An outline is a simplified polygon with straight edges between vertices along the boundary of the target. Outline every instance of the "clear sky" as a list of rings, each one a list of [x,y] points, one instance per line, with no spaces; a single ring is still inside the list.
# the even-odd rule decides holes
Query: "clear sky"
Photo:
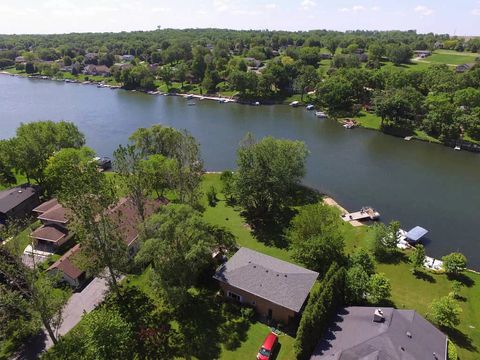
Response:
[[[112,0],[0,0],[0,34],[23,33],[53,33],[151,30],[160,26],[164,28],[200,28],[209,27],[241,29],[299,30],[320,29],[346,30],[365,29],[389,30],[394,29],[404,30],[415,29],[420,33],[434,32],[461,35],[480,35],[480,0],[303,0]]]

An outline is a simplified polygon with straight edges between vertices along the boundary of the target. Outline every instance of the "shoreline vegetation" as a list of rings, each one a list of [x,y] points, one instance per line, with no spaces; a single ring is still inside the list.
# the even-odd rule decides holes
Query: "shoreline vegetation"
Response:
[[[297,97],[293,97],[280,101],[272,101],[268,103],[255,103],[251,101],[245,101],[236,98],[232,95],[229,96],[220,94],[206,95],[187,93],[152,91],[133,89],[127,89],[123,88],[115,82],[111,84],[105,82],[105,78],[99,79],[95,78],[91,79],[87,76],[88,80],[83,81],[74,79],[57,78],[49,76],[28,74],[24,73],[10,72],[8,70],[0,70],[0,75],[61,82],[85,85],[93,85],[99,87],[113,90],[118,89],[134,92],[142,92],[150,95],[173,96],[179,96],[186,99],[205,100],[215,101],[223,103],[237,103],[243,105],[251,105],[255,106],[262,105],[289,105],[291,100]],[[378,131],[387,135],[404,138],[403,136],[382,131],[381,126],[382,119],[373,113],[362,110],[357,115],[349,117],[340,117],[334,119],[341,125],[346,119],[350,118],[354,120],[358,126],[368,130]],[[451,142],[445,143],[429,135],[425,131],[415,130],[411,136],[407,136],[404,140],[416,140],[449,147],[453,147],[457,146],[457,142],[453,143]],[[469,138],[465,144],[460,144],[460,149],[468,151],[478,153],[480,152],[480,142]],[[305,106],[311,102],[304,100],[296,100],[299,106]]]

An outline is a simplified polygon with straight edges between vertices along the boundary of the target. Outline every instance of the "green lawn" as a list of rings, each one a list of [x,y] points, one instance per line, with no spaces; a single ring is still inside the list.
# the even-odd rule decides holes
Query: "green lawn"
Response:
[[[381,120],[381,118],[373,113],[369,112],[361,111],[358,116],[357,116],[353,118],[363,127],[369,129],[380,130]]]
[[[463,52],[459,52],[451,50],[436,50],[432,55],[424,59],[418,61],[418,62],[443,64],[456,65],[475,62],[475,58],[480,56],[480,54],[476,53]]]
[[[249,331],[248,329],[246,340],[241,345],[241,346],[233,351],[229,351],[222,347],[221,360],[236,360],[255,359],[259,349],[267,335],[270,331],[269,327],[261,323],[257,322],[250,326]],[[277,360],[288,360],[295,359],[293,348],[294,338],[285,334],[281,334],[279,337],[279,343]]]

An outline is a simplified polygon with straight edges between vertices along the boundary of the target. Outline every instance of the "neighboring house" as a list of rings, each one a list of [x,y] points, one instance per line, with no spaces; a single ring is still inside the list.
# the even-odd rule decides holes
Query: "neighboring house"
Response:
[[[129,62],[133,61],[135,58],[135,56],[133,55],[125,54],[127,55],[122,55],[121,57],[122,61]]]
[[[38,219],[43,224],[29,235],[34,241],[34,248],[36,250],[48,253],[54,253],[71,238],[68,228],[69,219],[68,218],[70,211],[58,203],[57,199],[51,199],[32,210],[38,214]]]
[[[371,307],[348,307],[340,310],[337,314],[331,327],[317,346],[310,360],[349,360],[354,359],[377,360],[447,360],[447,336],[413,310],[399,310],[391,308],[378,309]]]
[[[17,56],[15,59],[15,63],[25,63],[26,61],[25,57],[23,56]]]
[[[107,66],[103,65],[96,65],[90,64],[84,67],[83,73],[86,75],[92,75],[107,76],[110,74],[110,70]]]
[[[138,226],[141,222],[141,218],[138,214],[137,208],[130,198],[122,198],[115,207],[109,210],[109,213],[112,221],[115,225],[122,238],[128,247],[130,256],[134,256],[138,250],[140,244],[138,240],[139,236]],[[159,209],[163,205],[165,205],[169,202],[165,199],[159,199],[155,200],[149,200],[144,204],[145,218],[147,218]]]
[[[321,53],[320,56],[321,59],[332,59],[333,57],[333,55],[329,53]]]
[[[73,288],[77,288],[81,287],[84,283],[86,279],[86,273],[82,270],[76,265],[74,260],[76,255],[80,252],[80,244],[77,244],[71,249],[65,253],[62,257],[49,267],[47,271],[52,274],[56,275],[57,273],[61,277],[61,281],[69,285]]]
[[[256,59],[252,57],[245,57],[244,59],[248,66],[254,69],[255,71],[255,67],[257,69],[261,66],[262,62],[261,61]]]
[[[462,73],[467,71],[471,69],[475,64],[463,64],[456,66],[456,72],[458,73]]]
[[[427,57],[431,55],[431,51],[427,50],[414,50],[414,54],[415,56],[423,58]]]
[[[92,61],[97,60],[98,56],[98,54],[96,53],[86,53],[84,57],[86,61]]]
[[[225,297],[254,307],[260,315],[272,320],[286,324],[290,323],[298,317],[302,310],[312,287],[318,277],[318,273],[255,251],[242,247],[224,264],[219,267],[213,277],[219,282]]]
[[[26,217],[31,214],[32,210],[40,203],[38,187],[29,184],[25,184],[13,188],[2,191],[0,191],[0,224],[6,223],[7,219],[21,219]]]

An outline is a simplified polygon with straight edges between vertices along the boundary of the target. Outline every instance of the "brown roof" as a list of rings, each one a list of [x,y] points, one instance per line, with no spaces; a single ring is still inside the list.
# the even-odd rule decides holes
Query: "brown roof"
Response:
[[[33,211],[42,214],[51,209],[55,206],[59,204],[57,199],[55,198],[41,204],[32,210]]]
[[[69,215],[70,211],[64,208],[63,208],[61,204],[57,204],[39,216],[38,217],[39,220],[50,221],[65,224],[69,221],[68,220],[67,216]]]
[[[137,209],[133,202],[130,198],[122,198],[117,205],[110,210],[111,218],[112,219],[127,245],[131,244],[137,239],[139,234],[138,229],[138,225],[142,222],[137,212]],[[159,199],[157,200],[147,200],[145,207],[145,217],[152,215],[160,206],[168,204],[166,199]]]
[[[49,271],[55,269],[61,271],[72,279],[76,279],[82,275],[84,271],[78,268],[73,262],[73,257],[80,252],[80,244],[77,244],[71,249],[67,252],[58,260],[48,268]]]
[[[68,236],[68,230],[65,229],[59,226],[53,225],[45,225],[40,227],[31,233],[30,236],[35,239],[52,242],[53,243],[57,243],[61,240]]]

